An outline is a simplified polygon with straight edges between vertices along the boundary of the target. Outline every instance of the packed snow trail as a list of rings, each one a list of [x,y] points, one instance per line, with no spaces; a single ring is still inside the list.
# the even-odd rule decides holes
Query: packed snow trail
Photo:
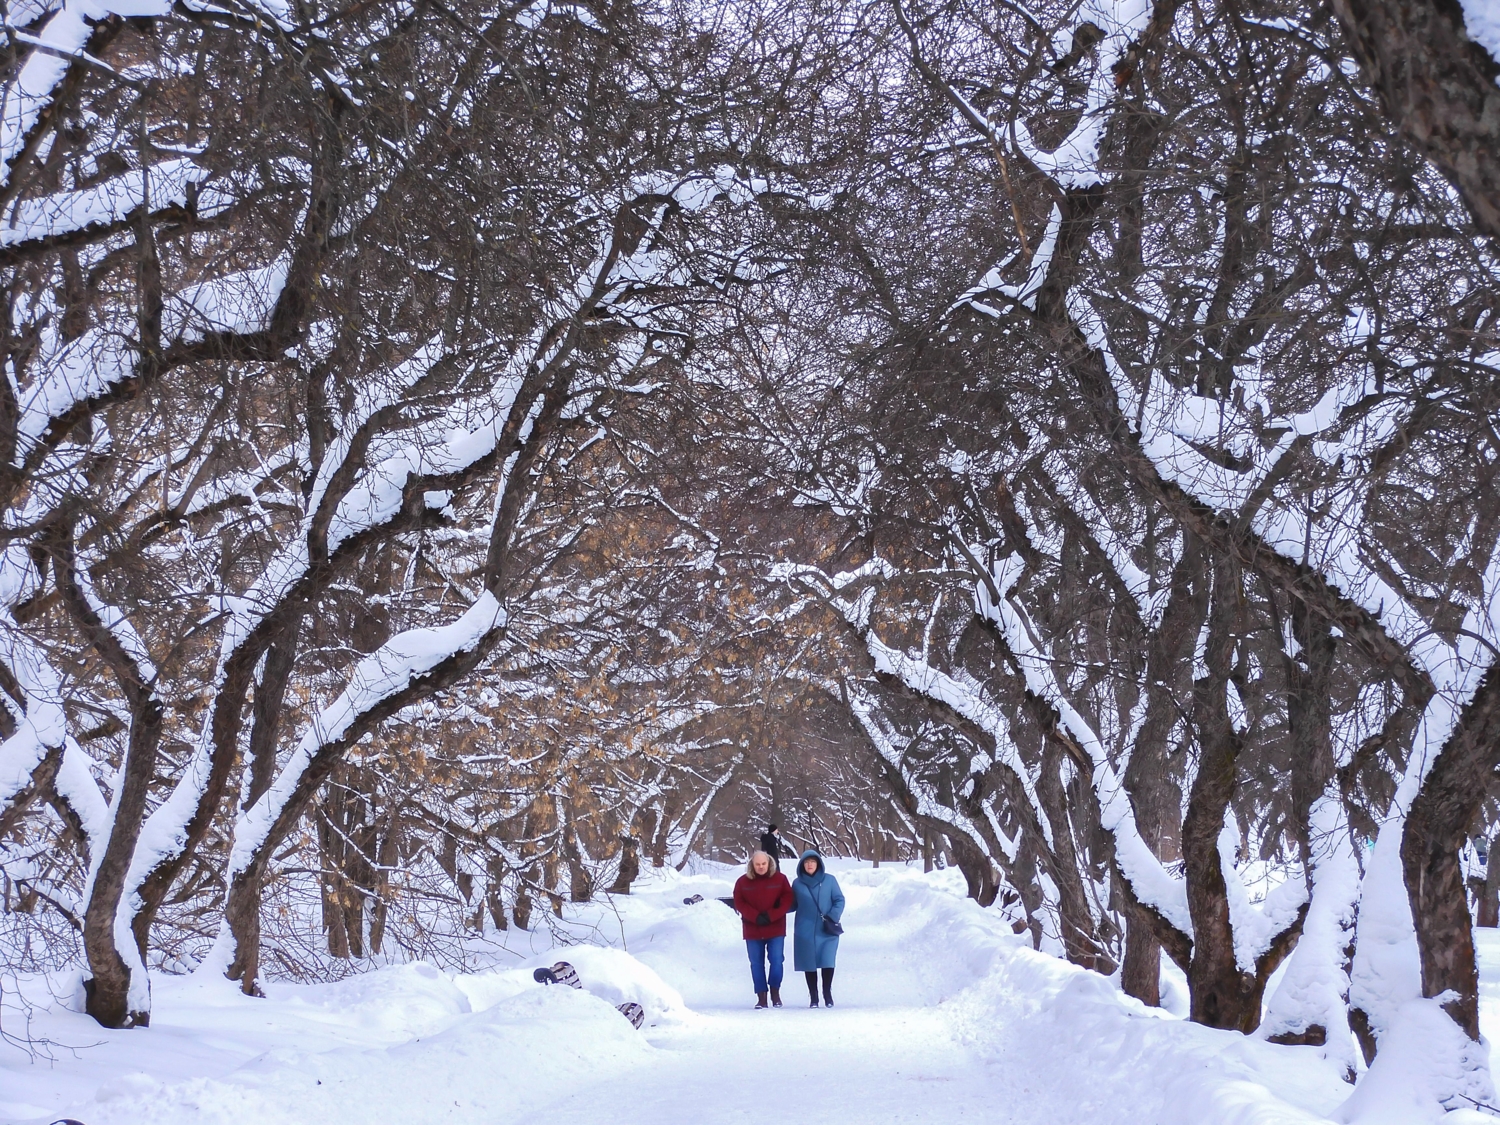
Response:
[[[577,1090],[529,1121],[551,1125],[655,1125],[680,1120],[702,1125],[760,1125],[776,1119],[828,1122],[1007,1122],[1024,1120],[1002,1111],[1010,1083],[960,1047],[940,1013],[917,1008],[881,1009],[877,1013],[846,1006],[827,1011],[807,1011],[805,990],[799,1003],[773,1018],[770,1013],[717,1012],[700,1026],[673,1030],[648,1037],[661,1053],[626,1082],[604,1082]]]
[[[996,1125],[1304,1125],[1331,1120],[1350,1091],[1317,1048],[1285,1047],[1199,1027],[1122,997],[1111,981],[1031,950],[995,912],[966,901],[957,875],[832,863],[849,899],[832,1009],[808,1010],[804,980],[788,966],[783,1009],[756,1013],[737,917],[713,898],[728,892],[737,871],[717,866],[693,876],[656,872],[632,895],[568,910],[572,944],[559,950],[547,930],[499,934],[509,945],[470,942],[469,960],[498,968],[451,974],[424,963],[392,966],[324,985],[272,984],[268,1000],[249,1000],[216,975],[156,978],[157,1004],[150,1030],[106,1032],[80,1013],[76,975],[24,982],[35,1001],[30,1036],[53,1041],[48,1061],[0,1043],[0,1122],[39,1125],[68,1116],[89,1125],[646,1125],[753,1125],[789,1119],[831,1125],[992,1123]],[[564,957],[577,967],[586,991],[536,985],[531,969]],[[1397,1089],[1361,1125],[1424,1121]],[[614,1008],[626,1000],[643,1004],[648,1023],[638,1032]],[[1,1003],[9,1034],[24,1030],[13,989]],[[1500,942],[1481,942],[1488,988]],[[1486,991],[1486,1018],[1500,998]]]
[[[680,1120],[702,1125],[757,1125],[772,1119],[826,1122],[1018,1122],[1036,1117],[1012,1117],[1004,1110],[1014,1077],[998,1073],[956,1038],[949,1014],[934,1006],[918,972],[887,928],[858,928],[868,888],[849,886],[848,933],[842,942],[834,984],[835,1008],[811,1010],[802,974],[793,972],[789,938],[782,1010],[754,1011],[747,959],[734,914],[711,899],[697,906],[689,934],[667,934],[667,951],[631,944],[636,956],[677,987],[697,1020],[646,1029],[646,1039],[660,1052],[625,1082],[606,1081],[576,1090],[530,1121],[536,1125],[595,1125],[606,1117],[614,1125],[651,1125]]]

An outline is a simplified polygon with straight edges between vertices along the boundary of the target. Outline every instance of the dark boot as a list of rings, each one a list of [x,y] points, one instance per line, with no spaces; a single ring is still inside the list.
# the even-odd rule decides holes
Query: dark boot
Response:
[[[822,982],[824,1005],[830,1008],[834,1006],[834,1002],[831,991],[831,985],[835,970],[831,967],[826,967],[822,969]]]
[[[755,1005],[756,1010],[768,1008],[767,997],[767,992],[756,992],[757,1002]]]
[[[819,1008],[818,977],[816,971],[806,971],[805,977],[810,997],[810,1008]]]
[[[770,991],[770,998],[772,1007],[779,1008],[783,1007],[779,989],[773,988]]]

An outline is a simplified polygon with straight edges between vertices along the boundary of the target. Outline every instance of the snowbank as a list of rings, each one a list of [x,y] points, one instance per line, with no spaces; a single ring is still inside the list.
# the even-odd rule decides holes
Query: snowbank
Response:
[[[36,1011],[31,1035],[51,1042],[47,1057],[30,1063],[20,1050],[0,1051],[0,1121],[45,1123],[64,1115],[95,1125],[173,1125],[353,1123],[503,1120],[555,1098],[557,1090],[640,1066],[653,1049],[617,1010],[618,997],[634,999],[658,1017],[682,1018],[682,1001],[656,974],[619,950],[582,949],[567,951],[590,975],[594,992],[538,985],[520,968],[453,976],[421,963],[376,970],[336,983],[317,985],[272,984],[264,1001],[243,997],[231,983],[213,977],[157,978],[154,1021],[150,1030],[106,1031],[81,1014],[68,980],[51,982],[58,997]],[[45,982],[32,980],[33,999],[46,999]]]
[[[612,1006],[587,993],[565,988],[536,988],[510,997],[433,1035],[380,1051],[349,1047],[307,1055],[292,1045],[272,1049],[228,1077],[162,1082],[140,1073],[100,1086],[91,1104],[78,1105],[76,1114],[93,1125],[134,1125],[138,1123],[214,1125],[303,1125],[307,1122],[402,1122],[411,1125],[456,1119],[506,1120],[548,1101],[558,1087],[620,1071],[642,1062],[651,1049]]]
[[[388,1042],[434,1033],[452,1025],[459,1017],[478,1008],[455,980],[423,961],[358,975],[328,984],[302,985],[270,984],[265,987],[270,999],[284,1008],[288,1015],[331,1026],[356,1025]],[[222,1006],[238,1005],[237,990],[221,987],[215,979],[196,978],[200,998],[220,997]]]
[[[526,962],[524,975],[529,981],[531,968],[566,960],[577,969],[582,989],[616,1007],[627,1002],[639,1003],[644,1010],[648,1024],[681,1020],[689,1014],[680,993],[669,985],[651,968],[624,951],[600,946],[579,945],[557,949]]]
[[[859,915],[859,924],[892,927],[912,954],[928,994],[949,1008],[959,1036],[991,1064],[1025,1076],[1031,1084],[1068,1090],[1079,1120],[1099,1125],[1209,1125],[1307,1125],[1324,1120],[1348,1096],[1349,1088],[1315,1048],[1279,1046],[1190,1024],[1124,996],[1107,978],[1031,949],[995,912],[983,910],[969,900],[936,891],[918,878],[894,877],[875,893]]]
[[[1334,1113],[1334,1120],[1359,1125],[1406,1125],[1441,1121],[1446,1125],[1465,1125],[1465,1121],[1496,1121],[1466,1108],[1447,1114],[1438,1099],[1464,1087],[1465,1080],[1477,1070],[1470,1062],[1471,1055],[1488,1052],[1486,1045],[1472,1043],[1435,1000],[1416,1000],[1404,1004],[1388,1033],[1382,1037],[1378,1056],[1347,1102]]]
[[[1354,1095],[1322,1051],[1207,1029],[1125,997],[1111,980],[1031,949],[999,913],[966,900],[958,874],[832,862],[848,901],[837,978],[838,1008],[809,1011],[788,965],[787,1010],[756,1014],[738,918],[715,899],[728,893],[738,869],[701,863],[693,873],[652,872],[632,896],[570,906],[552,928],[486,937],[489,969],[454,973],[423,963],[381,968],[329,985],[270,984],[267,1000],[248,999],[218,976],[154,977],[154,1024],[145,1031],[106,1032],[80,1013],[76,974],[28,982],[36,1007],[31,1036],[52,1044],[38,1061],[0,1042],[0,1122],[40,1125],[68,1116],[92,1125],[274,1125],[524,1121],[534,1125],[736,1122],[763,1091],[768,1064],[788,1087],[809,1088],[815,1117],[830,1124],[909,1119],[944,1125],[987,1119],[1001,1105],[1000,1120],[1084,1125],[1413,1125],[1438,1118],[1438,1108],[1424,1081],[1434,1058],[1456,1057],[1443,1038],[1452,1026],[1429,1002],[1410,1011]],[[1500,1016],[1500,931],[1479,931],[1482,1018],[1488,1027]],[[531,970],[561,959],[577,967],[584,989],[537,985]],[[648,1021],[638,1033],[614,1007],[641,1003]],[[10,1034],[24,1027],[10,993],[2,1016]],[[1463,1111],[1442,1119],[1452,1125],[1479,1118]],[[1177,1001],[1181,978],[1163,974]]]

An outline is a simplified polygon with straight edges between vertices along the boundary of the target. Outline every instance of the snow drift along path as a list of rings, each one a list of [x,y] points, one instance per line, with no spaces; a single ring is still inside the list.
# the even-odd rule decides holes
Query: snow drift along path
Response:
[[[496,970],[453,975],[422,964],[380,969],[334,985],[272,987],[269,1000],[247,1000],[218,978],[157,978],[153,1026],[147,1031],[103,1032],[66,997],[36,1012],[31,1035],[75,1046],[39,1062],[0,1044],[0,1122],[44,1123],[66,1115],[90,1125],[424,1125],[432,1123],[759,1125],[773,1119],[849,1123],[1170,1125],[1310,1125],[1336,1114],[1349,1089],[1317,1049],[1281,1047],[1188,1024],[1123,998],[1109,981],[1028,949],[999,918],[964,899],[951,875],[833,864],[849,898],[833,1010],[808,1010],[802,977],[788,973],[785,1010],[755,1013],[737,918],[712,898],[728,892],[733,872],[659,878],[637,894],[581,910],[570,922],[592,942],[555,951],[543,934],[511,933],[511,949],[489,948]],[[535,985],[530,969],[564,956],[578,967],[587,992]],[[646,1007],[648,1024],[638,1033],[613,1008],[628,999]],[[16,1009],[6,1006],[4,1028],[19,1032]],[[707,901],[682,905],[695,892]]]

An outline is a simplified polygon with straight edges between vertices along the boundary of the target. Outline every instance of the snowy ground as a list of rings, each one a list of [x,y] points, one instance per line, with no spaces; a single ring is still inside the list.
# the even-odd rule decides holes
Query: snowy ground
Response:
[[[250,1000],[215,978],[156,978],[153,1025],[148,1031],[106,1032],[78,1013],[69,982],[51,982],[64,997],[38,1013],[31,1034],[56,1042],[51,1062],[0,1046],[0,1121],[31,1124],[69,1116],[87,1124],[356,1125],[454,1123],[760,1123],[787,1119],[839,1123],[969,1122],[1113,1125],[1290,1125],[1329,1119],[1350,1090],[1315,1049],[1282,1047],[1194,1026],[1128,1001],[1106,980],[1031,951],[995,917],[962,898],[961,885],[945,875],[834,864],[850,900],[832,1010],[808,1010],[802,978],[788,974],[785,1010],[755,1013],[737,919],[712,897],[728,893],[732,872],[667,877],[578,920],[617,947],[575,946],[565,952],[592,992],[535,985],[530,969],[558,958],[539,935],[513,934],[514,949],[487,973],[450,975],[420,964],[375,971],[334,985],[271,987],[269,1000]],[[1485,1023],[1500,1027],[1500,932],[1481,932]],[[612,1006],[630,998],[647,1008],[648,1025],[638,1033]],[[681,899],[696,892],[707,901],[684,907]]]

